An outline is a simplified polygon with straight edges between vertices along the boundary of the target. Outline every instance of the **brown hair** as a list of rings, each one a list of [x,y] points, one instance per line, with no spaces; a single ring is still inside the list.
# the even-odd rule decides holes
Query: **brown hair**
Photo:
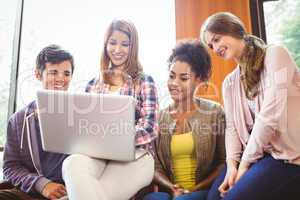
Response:
[[[45,69],[46,63],[57,64],[58,64],[64,61],[70,61],[72,70],[72,75],[74,71],[74,60],[72,55],[66,50],[65,50],[58,45],[53,44],[47,46],[40,51],[36,59],[36,69],[42,74]]]
[[[255,97],[258,93],[258,85],[260,82],[260,75],[264,68],[264,61],[266,46],[265,42],[259,38],[252,35],[246,33],[244,25],[240,19],[236,16],[231,13],[227,12],[220,12],[210,16],[204,23],[201,28],[201,39],[207,46],[207,42],[205,36],[206,32],[209,32],[217,34],[226,35],[239,39],[244,40],[246,46],[243,52],[241,59],[240,67],[241,71],[241,80],[246,93],[247,98],[251,99]]]
[[[143,71],[142,65],[140,64],[138,56],[138,34],[136,29],[133,23],[127,20],[113,20],[109,26],[106,33],[104,40],[104,44],[102,53],[101,58],[100,70],[101,70],[102,77],[105,81],[106,77],[105,74],[108,75],[105,73],[111,74],[109,71],[109,66],[111,61],[109,57],[106,49],[109,38],[115,30],[120,31],[126,34],[129,38],[130,43],[129,47],[129,51],[128,58],[126,62],[124,70],[131,78],[134,82],[136,82]]]

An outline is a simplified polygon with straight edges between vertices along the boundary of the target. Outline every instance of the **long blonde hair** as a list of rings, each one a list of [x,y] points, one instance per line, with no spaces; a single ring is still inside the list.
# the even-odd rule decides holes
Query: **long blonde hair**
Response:
[[[102,77],[104,81],[113,73],[109,72],[110,70],[109,68],[111,61],[106,50],[109,38],[115,30],[120,31],[126,34],[129,38],[130,43],[129,47],[129,51],[128,58],[125,64],[124,72],[125,72],[130,76],[135,84],[138,80],[143,71],[143,68],[139,61],[138,54],[138,34],[136,29],[133,23],[127,20],[113,20],[109,26],[105,35],[100,64],[101,77]]]
[[[252,35],[246,33],[244,25],[240,19],[236,16],[231,13],[227,12],[220,12],[210,16],[204,23],[201,28],[200,36],[203,42],[207,45],[206,37],[205,36],[206,32],[210,32],[215,34],[228,35],[237,39],[241,39],[245,41],[246,46],[242,54],[240,66],[241,74],[241,80],[246,93],[247,98],[252,99],[258,94],[258,86],[260,82],[261,76],[260,76],[264,68],[264,61],[266,46],[265,42],[259,38]]]

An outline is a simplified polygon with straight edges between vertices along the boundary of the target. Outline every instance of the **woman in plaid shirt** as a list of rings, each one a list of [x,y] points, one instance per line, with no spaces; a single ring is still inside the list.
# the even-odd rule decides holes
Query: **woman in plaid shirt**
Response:
[[[132,95],[136,100],[136,111],[135,115],[136,123],[136,148],[143,149],[149,152],[145,155],[131,162],[121,162],[97,159],[82,155],[72,155],[63,163],[63,177],[65,181],[69,198],[72,200],[80,200],[85,199],[94,200],[98,199],[105,200],[117,200],[128,199],[136,193],[141,188],[151,183],[154,173],[154,161],[152,155],[152,141],[157,137],[157,120],[158,106],[157,91],[152,77],[143,73],[142,67],[138,59],[138,35],[135,27],[131,22],[123,20],[114,20],[110,25],[106,34],[103,52],[101,58],[100,76],[90,81],[86,89],[87,92],[106,93],[111,93],[123,95]]]

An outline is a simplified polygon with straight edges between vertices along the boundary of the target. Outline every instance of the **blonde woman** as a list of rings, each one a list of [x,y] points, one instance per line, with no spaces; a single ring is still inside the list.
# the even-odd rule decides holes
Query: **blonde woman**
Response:
[[[298,104],[300,102],[299,71],[293,59],[284,47],[273,45],[267,46],[261,39],[246,33],[244,26],[240,19],[231,13],[224,12],[214,14],[206,20],[201,29],[201,38],[216,54],[225,60],[234,59],[237,64],[236,69],[227,76],[223,83],[223,92],[226,121],[226,140],[227,168],[215,182],[208,196],[208,200],[222,199],[264,200],[280,198],[290,199],[295,192],[299,198],[300,168],[300,125],[299,121],[300,111]]]
[[[72,155],[64,162],[63,169],[63,177],[65,181],[69,198],[72,200],[80,200],[84,199],[93,200],[127,200],[143,187],[151,183],[154,173],[154,160],[151,154],[152,150],[152,141],[157,137],[157,112],[158,108],[157,93],[154,81],[151,76],[144,74],[142,67],[138,59],[138,37],[136,28],[131,22],[124,20],[114,20],[109,27],[105,39],[101,60],[100,76],[90,81],[87,88],[87,92],[107,93],[111,93],[123,95],[132,95],[136,100],[136,148],[142,149],[148,151],[148,153],[134,161],[130,162],[120,162],[108,160],[95,159],[82,155]]]

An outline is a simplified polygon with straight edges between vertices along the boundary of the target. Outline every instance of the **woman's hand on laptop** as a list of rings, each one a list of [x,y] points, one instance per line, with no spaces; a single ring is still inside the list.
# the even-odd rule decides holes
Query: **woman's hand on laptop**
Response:
[[[62,197],[67,195],[66,189],[64,185],[62,184],[57,183],[53,182],[49,182],[44,188],[42,191],[42,195],[47,198],[52,200],[53,199],[58,199]]]

